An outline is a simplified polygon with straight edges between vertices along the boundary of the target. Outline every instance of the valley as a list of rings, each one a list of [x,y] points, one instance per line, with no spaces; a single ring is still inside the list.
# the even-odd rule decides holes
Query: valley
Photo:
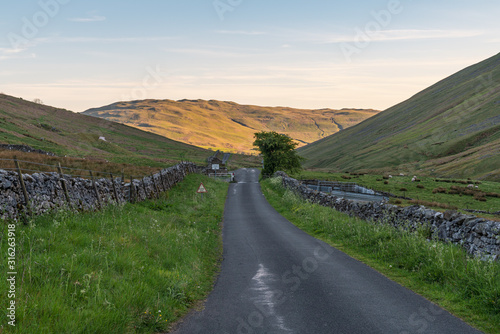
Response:
[[[355,126],[298,149],[299,153],[306,159],[303,167],[323,170],[404,173],[417,173],[435,177],[466,178],[470,177],[485,180],[500,181],[500,54],[469,67],[443,80],[402,102]]]
[[[248,154],[256,154],[252,144],[254,139],[253,133],[263,131],[275,131],[286,134],[298,142],[299,146],[303,146],[352,126],[377,114],[378,110],[348,109],[337,110],[331,109],[323,109],[315,110],[280,107],[268,107],[245,105],[225,101],[185,100],[176,101],[170,100],[144,100],[140,101],[119,102],[106,106],[87,110],[83,114],[100,118],[124,124],[203,148]]]

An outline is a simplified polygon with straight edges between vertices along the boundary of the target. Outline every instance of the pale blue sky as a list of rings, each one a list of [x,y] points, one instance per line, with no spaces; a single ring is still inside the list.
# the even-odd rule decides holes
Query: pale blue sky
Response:
[[[270,0],[125,0],[34,0],[4,1],[0,17],[0,92],[29,99],[40,98],[47,104],[76,111],[124,100],[149,98],[166,99],[208,99],[229,100],[244,104],[314,108],[373,108],[384,109],[402,101],[439,80],[463,68],[500,52],[500,3],[496,0],[421,0],[324,1]]]

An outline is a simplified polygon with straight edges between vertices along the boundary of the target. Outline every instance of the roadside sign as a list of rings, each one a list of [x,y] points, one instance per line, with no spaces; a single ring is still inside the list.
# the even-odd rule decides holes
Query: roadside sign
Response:
[[[201,183],[197,191],[197,193],[207,193],[207,191],[203,184],[204,183]]]
[[[212,170],[219,170],[220,169],[220,165],[218,164],[212,164]]]

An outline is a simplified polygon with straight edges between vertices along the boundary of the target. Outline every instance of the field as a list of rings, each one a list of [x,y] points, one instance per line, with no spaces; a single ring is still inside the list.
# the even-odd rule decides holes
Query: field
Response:
[[[148,131],[193,145],[214,150],[219,149],[224,151],[251,154],[255,153],[252,143],[254,133],[262,131],[275,131],[286,134],[297,141],[300,146],[313,142],[354,125],[378,113],[376,110],[347,109],[338,110],[328,109],[315,110],[280,107],[267,107],[247,105],[242,105],[232,102],[209,100],[182,100],[178,101],[168,100],[146,100],[142,101],[120,102],[107,106],[86,110],[84,114],[102,118],[119,123],[126,124],[142,130]]]
[[[0,159],[12,159],[15,154],[19,159],[38,163],[51,164],[59,162],[64,166],[108,172],[121,173],[122,168],[134,175],[145,175],[162,168],[174,165],[180,161],[189,160],[201,165],[205,165],[206,159],[215,152],[176,141],[148,132],[124,125],[76,113],[66,110],[51,107],[0,94],[0,144],[21,145],[27,145],[33,148],[55,153],[59,158],[53,158],[43,155],[31,153],[25,153],[0,149]],[[254,166],[259,164],[259,159],[253,156],[239,155],[232,155],[230,162],[234,168]],[[0,168],[13,168],[12,163],[0,161]]]
[[[125,159],[121,162],[117,162],[104,159],[89,157],[85,158],[63,157],[54,157],[36,153],[27,153],[18,151],[0,150],[0,169],[14,169],[15,165],[13,159],[15,155],[20,162],[23,173],[31,173],[36,171],[45,172],[57,172],[57,164],[60,163],[63,168],[64,173],[84,177],[89,177],[89,170],[93,171],[95,176],[100,177],[109,177],[109,173],[113,173],[116,176],[121,176],[122,172],[127,179],[132,176],[138,178],[151,175],[164,168],[172,166],[179,162],[176,161],[156,159],[148,160],[141,158],[135,159],[132,157]],[[235,169],[249,167],[255,167],[259,165],[260,161],[258,157],[245,155],[232,155],[227,163],[228,168]],[[202,161],[197,161],[200,166],[205,166],[206,162]]]
[[[334,173],[310,171],[304,171],[296,177],[300,179],[313,179],[346,182],[353,182],[365,187],[378,191],[390,193],[400,197],[412,198],[411,200],[405,199],[391,198],[390,203],[404,206],[413,205],[423,205],[438,211],[457,210],[464,212],[464,209],[492,212],[500,211],[500,183],[491,181],[482,181],[462,179],[448,179],[425,177],[418,177],[416,182],[411,181],[414,175],[403,176],[386,174],[382,175],[352,173]],[[491,219],[499,220],[500,216],[496,215],[476,213],[476,215]],[[473,184],[473,189],[468,188],[469,184]]]
[[[328,243],[370,266],[391,279],[438,304],[465,321],[487,333],[500,333],[500,262],[491,262],[470,258],[460,246],[429,240],[424,237],[425,231],[417,231],[412,233],[381,224],[374,224],[352,217],[329,208],[306,202],[290,191],[282,187],[280,178],[266,180],[261,183],[265,196],[276,210],[302,230]],[[405,328],[400,332],[426,332],[422,327],[417,331],[409,331]]]
[[[500,90],[494,88],[500,83],[500,53],[492,57],[448,77],[408,99],[352,127],[299,149],[299,154],[308,159],[304,164],[308,168],[321,168],[340,171],[372,171],[393,173],[397,171],[425,174],[431,177],[465,178],[470,177],[483,180],[500,181],[500,123],[499,110]]]
[[[228,184],[192,174],[158,200],[120,206],[109,207],[101,212],[76,214],[65,211],[46,216],[34,218],[28,225],[15,225],[17,273],[16,290],[16,327],[7,326],[6,312],[0,313],[1,333],[151,333],[166,332],[171,325],[211,291],[222,253],[221,226],[224,205]],[[6,232],[9,222],[2,222],[1,254],[7,254]],[[201,181],[209,191],[203,199],[195,192]],[[9,291],[6,279],[1,279],[0,286],[1,291]],[[7,292],[0,295],[0,305],[7,305]],[[1,261],[0,272],[7,273],[7,261]]]

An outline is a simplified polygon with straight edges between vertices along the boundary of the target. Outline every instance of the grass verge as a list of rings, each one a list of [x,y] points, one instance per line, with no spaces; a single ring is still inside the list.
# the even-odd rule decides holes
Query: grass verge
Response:
[[[329,208],[306,202],[291,191],[283,189],[280,177],[262,181],[262,189],[267,199],[278,212],[304,231],[326,242],[374,268],[391,279],[435,302],[475,327],[487,333],[500,333],[500,262],[485,262],[469,257],[461,247],[436,241],[429,241],[422,235],[426,231],[417,231],[413,233],[380,224],[374,224],[352,217]]]
[[[0,332],[15,333],[155,333],[168,331],[170,324],[182,316],[198,301],[204,298],[211,290],[222,252],[221,223],[228,183],[214,181],[200,175],[193,174],[157,200],[111,207],[101,212],[79,214],[64,212],[36,218],[27,225],[17,225],[15,229],[16,239],[16,327],[9,326],[6,314],[8,285],[4,276],[8,271],[6,257],[0,264],[0,271],[3,277],[0,282],[0,304],[4,312],[0,312]],[[4,222],[0,244],[2,254],[7,254],[7,222]],[[202,181],[209,192],[202,198],[195,192]]]
[[[377,191],[389,192],[397,196],[409,197],[414,201],[406,200],[391,199],[391,203],[404,206],[412,205],[416,204],[423,205],[438,211],[444,211],[450,209],[457,209],[462,212],[466,209],[478,210],[490,212],[498,211],[500,207],[500,183],[491,181],[461,180],[434,178],[422,176],[418,176],[417,182],[412,182],[412,175],[388,177],[389,174],[385,175],[334,173],[307,171],[303,171],[298,177],[301,179],[309,179],[326,180],[344,182],[353,182]],[[474,185],[474,189],[468,194],[461,191],[454,190],[454,188],[467,188],[468,183]],[[488,219],[499,220],[499,215],[481,214],[474,214]]]

